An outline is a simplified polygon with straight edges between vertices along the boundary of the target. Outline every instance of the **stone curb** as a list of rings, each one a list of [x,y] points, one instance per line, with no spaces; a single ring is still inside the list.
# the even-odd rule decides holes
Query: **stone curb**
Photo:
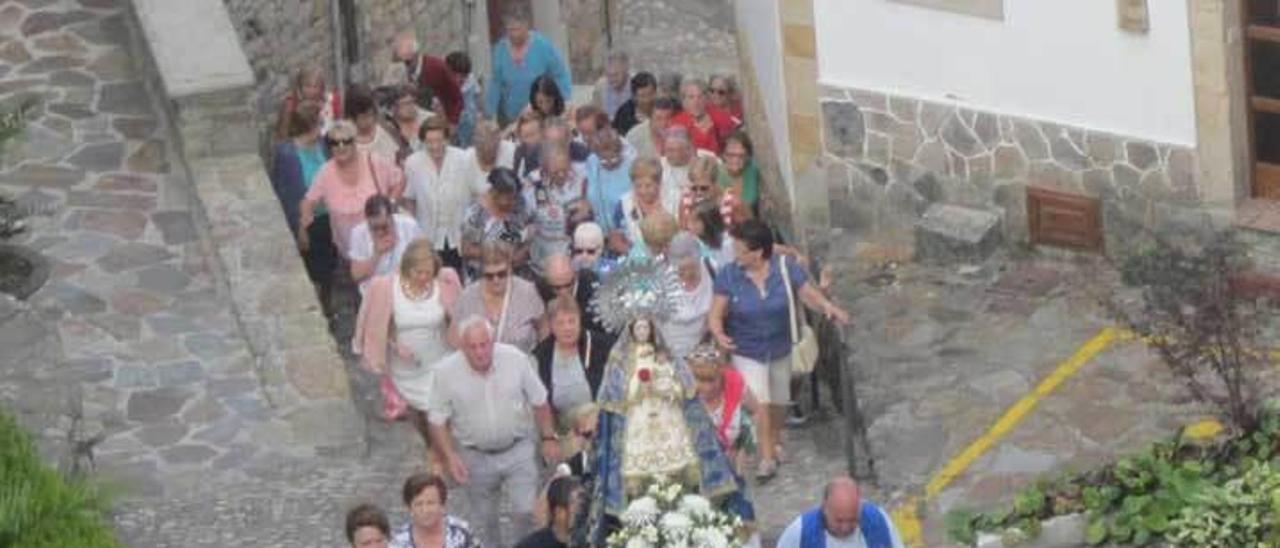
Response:
[[[1053,517],[1041,522],[1041,533],[1035,538],[1013,544],[1006,544],[1002,535],[991,533],[980,533],[977,540],[974,544],[975,548],[1003,548],[1016,546],[1020,548],[1081,548],[1089,545],[1085,540],[1085,532],[1087,525],[1087,519],[1083,513],[1077,513]]]

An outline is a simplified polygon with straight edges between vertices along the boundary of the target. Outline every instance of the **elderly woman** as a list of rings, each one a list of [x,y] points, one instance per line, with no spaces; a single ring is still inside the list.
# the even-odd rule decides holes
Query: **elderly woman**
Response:
[[[385,159],[399,163],[402,159],[400,143],[384,126],[383,119],[378,109],[373,93],[366,86],[351,86],[348,91],[344,107],[347,116],[357,127],[356,143],[357,149],[362,153],[371,153],[379,155]]]
[[[743,108],[741,98],[738,91],[736,82],[731,75],[715,75],[708,80],[708,96],[709,100],[707,108],[721,110],[729,114],[739,125],[743,119]]]
[[[454,348],[448,341],[450,316],[448,312],[457,300],[461,287],[457,273],[450,268],[442,268],[429,240],[419,237],[406,248],[397,272],[376,277],[370,282],[366,297],[362,300],[354,334],[353,349],[366,369],[376,374],[389,375],[396,389],[412,409],[409,417],[426,442],[427,432],[426,410],[431,398],[434,365]],[[444,462],[436,456],[436,463]]]
[[[759,212],[760,180],[760,172],[753,159],[753,146],[749,135],[744,131],[737,131],[727,137],[722,157],[724,169],[720,170],[717,177],[717,182],[726,195],[723,206],[728,214],[728,219],[733,223],[741,222],[749,218],[758,218]]]
[[[427,474],[415,474],[405,481],[402,491],[402,498],[408,508],[410,516],[409,522],[395,529],[392,536],[391,548],[417,548],[432,547],[455,548],[479,548],[481,544],[466,522],[447,513],[448,488],[445,482],[438,476]]]
[[[658,327],[673,356],[685,356],[706,339],[707,331],[706,319],[711,307],[713,292],[713,276],[703,259],[698,240],[688,232],[680,232],[672,239],[666,256],[669,264],[676,269],[683,295],[674,311],[666,321],[660,323]]]
[[[520,194],[521,183],[513,170],[499,167],[492,170],[488,178],[488,189],[483,199],[471,205],[464,216],[462,231],[462,252],[469,280],[478,277],[483,246],[488,242],[504,242],[511,248],[512,260],[518,269],[528,262],[528,246],[530,217],[527,207]]]
[[[532,264],[540,266],[546,258],[559,254],[568,255],[570,244],[569,224],[591,219],[591,205],[585,198],[587,194],[587,180],[584,171],[572,163],[568,147],[559,143],[546,143],[542,148],[541,168],[531,177],[531,184],[524,190],[524,201],[531,206],[533,235],[531,253]]]
[[[583,313],[576,301],[570,296],[562,296],[551,301],[547,314],[551,335],[539,343],[532,353],[537,363],[539,377],[546,388],[553,413],[562,418],[569,411],[580,405],[592,403],[601,381],[611,346],[609,337],[597,331],[587,328],[583,319]]]
[[[397,86],[389,97],[390,105],[390,122],[395,130],[394,135],[399,141],[400,147],[400,157],[406,156],[410,153],[422,150],[421,128],[429,118],[434,117],[433,113],[420,107],[419,89],[411,85]]]
[[[372,504],[361,504],[348,511],[345,523],[345,531],[347,539],[352,548],[387,548],[391,537],[389,522],[385,513],[378,507]]]
[[[491,241],[484,244],[481,255],[480,283],[472,284],[462,291],[453,310],[454,317],[482,316],[493,326],[494,340],[514,346],[527,353],[546,335],[545,307],[534,284],[514,274],[511,246],[499,241]]]
[[[679,198],[678,217],[682,229],[688,230],[691,222],[695,205],[704,200],[719,200],[720,193],[715,181],[718,176],[719,162],[715,157],[697,156],[689,165],[686,171],[687,175],[687,181],[681,189]]]
[[[308,230],[316,218],[316,208],[322,204],[327,209],[331,222],[331,237],[341,257],[349,256],[349,239],[352,229],[364,220],[364,205],[370,196],[384,194],[398,200],[404,186],[404,174],[391,162],[373,154],[359,154],[355,145],[357,131],[355,125],[348,121],[339,121],[329,133],[327,138],[333,156],[321,169],[301,202],[299,228],[297,236],[300,249],[307,250],[310,244]]]
[[[721,445],[740,473],[744,470],[747,453],[756,450],[751,419],[762,415],[760,403],[747,386],[741,374],[729,366],[723,354],[712,344],[703,344],[690,351],[685,357],[685,362],[695,379],[697,396],[706,409],[712,421]]]
[[[320,106],[319,115],[321,131],[326,132],[342,115],[340,98],[336,91],[328,89],[323,69],[316,66],[307,66],[298,71],[293,80],[291,88],[282,101],[275,134],[278,141],[288,138],[291,115],[304,103],[310,102]]]
[[[407,185],[404,195],[406,207],[415,212],[415,217],[425,234],[436,243],[437,249],[446,265],[461,268],[462,262],[460,251],[462,215],[472,200],[473,194],[463,183],[471,168],[471,161],[467,153],[462,150],[448,145],[448,124],[444,117],[432,117],[421,126],[420,136],[425,148],[405,158],[404,167]]]
[[[719,154],[728,135],[735,130],[738,125],[728,112],[707,105],[706,86],[701,80],[693,80],[682,83],[681,89],[681,98],[683,110],[673,118],[672,125],[685,127],[688,131],[694,148],[715,154]]]
[[[658,160],[650,158],[640,158],[633,163],[629,173],[634,187],[620,198],[611,215],[609,239],[609,248],[612,253],[619,256],[626,256],[635,244],[641,242],[640,223],[645,217],[662,213],[670,214],[662,202],[662,167]]]
[[[773,232],[761,221],[749,220],[734,227],[735,263],[724,267],[715,279],[712,309],[708,319],[710,331],[721,348],[731,353],[733,366],[743,375],[752,391],[770,409],[758,419],[761,456],[757,478],[765,482],[776,475],[778,450],[781,445],[780,427],[790,398],[792,331],[789,321],[793,304],[787,299],[790,293],[812,309],[842,324],[849,321],[848,313],[828,300],[810,281],[804,269],[792,259],[774,255]],[[795,317],[804,318],[797,309]],[[784,280],[790,280],[790,288],[785,285]]]
[[[588,197],[599,221],[607,231],[614,229],[611,216],[604,213],[613,212],[623,195],[632,189],[630,170],[635,158],[628,147],[624,147],[624,143],[617,133],[610,128],[605,128],[597,132],[591,143],[592,152],[586,163],[586,173],[588,184]]]

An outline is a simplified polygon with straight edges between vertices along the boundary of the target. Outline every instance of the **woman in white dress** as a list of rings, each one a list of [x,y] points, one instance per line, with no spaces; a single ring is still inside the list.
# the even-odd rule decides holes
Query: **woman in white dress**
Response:
[[[669,244],[666,258],[676,272],[682,291],[674,311],[668,318],[659,323],[659,330],[673,357],[681,360],[705,339],[708,331],[706,319],[711,307],[713,292],[712,276],[703,259],[698,240],[688,232],[679,232]]]
[[[429,239],[420,238],[408,245],[397,272],[375,278],[371,283],[358,315],[353,349],[362,359],[362,365],[372,372],[389,376],[396,393],[387,394],[384,386],[384,398],[402,397],[409,407],[409,418],[427,440],[427,424],[425,410],[431,398],[431,389],[434,365],[454,349],[449,339],[449,312],[461,289],[457,272],[442,267]]]

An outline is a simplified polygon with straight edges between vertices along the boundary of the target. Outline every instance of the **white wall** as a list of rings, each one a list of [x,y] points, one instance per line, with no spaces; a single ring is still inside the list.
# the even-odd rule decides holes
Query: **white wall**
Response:
[[[1174,144],[1194,146],[1196,138],[1187,1],[1179,0],[1148,0],[1151,30],[1145,35],[1118,30],[1115,0],[1005,0],[1005,20],[996,21],[880,0],[814,0],[820,81],[829,86],[862,88],[930,100],[971,104],[976,109],[1047,120]]]
[[[765,107],[765,113],[773,138],[774,148],[778,155],[779,167],[787,183],[785,187],[790,191],[791,165],[789,136],[786,109],[786,91],[783,74],[780,17],[777,0],[737,0],[734,7],[737,11],[738,37],[744,42],[753,65],[759,92]]]

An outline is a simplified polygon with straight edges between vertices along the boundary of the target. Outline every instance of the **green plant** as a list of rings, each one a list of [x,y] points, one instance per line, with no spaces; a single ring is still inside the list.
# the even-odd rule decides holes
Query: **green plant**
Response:
[[[59,548],[72,546],[86,548],[115,548],[121,546],[105,517],[109,497],[99,488],[83,478],[66,478],[42,462],[28,434],[7,414],[0,412],[0,546],[18,546],[30,548]]]
[[[1184,508],[1170,524],[1167,540],[1175,547],[1219,548],[1268,547],[1280,545],[1280,469],[1266,462],[1252,462],[1243,476],[1205,490],[1193,503]]]

